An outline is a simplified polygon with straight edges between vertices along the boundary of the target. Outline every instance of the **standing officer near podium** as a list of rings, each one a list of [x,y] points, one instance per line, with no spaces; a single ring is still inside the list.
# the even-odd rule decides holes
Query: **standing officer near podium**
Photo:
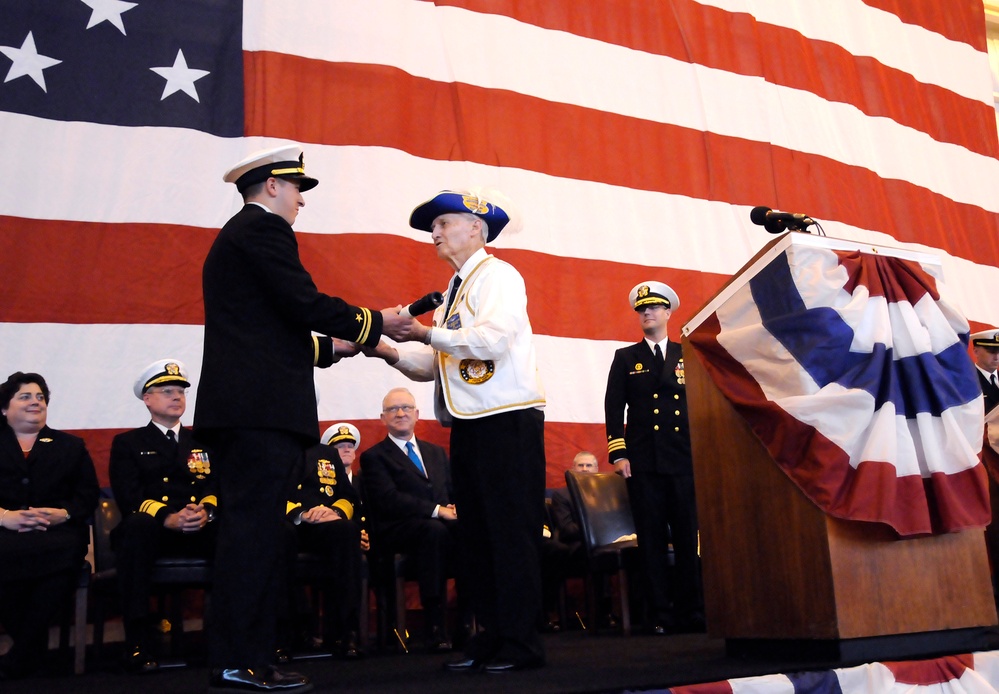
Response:
[[[209,663],[212,669],[209,691],[310,691],[313,685],[304,676],[275,668],[277,595],[283,589],[282,538],[285,505],[293,472],[302,462],[305,450],[319,440],[313,367],[332,364],[329,340],[313,337],[314,332],[374,347],[383,333],[397,340],[408,339],[412,320],[398,315],[400,307],[374,312],[320,292],[301,262],[292,225],[305,202],[301,194],[319,184],[305,173],[303,152],[298,145],[288,145],[253,154],[224,173],[223,180],[235,184],[245,204],[220,230],[202,266],[205,315],[204,354],[194,421],[196,436],[211,448],[219,481],[220,512],[212,604],[209,615]]]
[[[996,327],[987,330],[976,332],[970,336],[977,375],[984,399],[984,411],[987,416],[999,403],[999,331]],[[996,458],[988,448],[990,444],[986,434],[983,455],[983,460],[989,473],[989,490],[992,519],[985,532],[986,546],[992,568],[992,581],[994,594],[999,597],[999,488],[995,476],[999,472],[991,462]]]
[[[605,418],[609,458],[617,473],[626,478],[639,541],[639,549],[645,568],[647,596],[652,612],[654,634],[703,630],[704,625],[697,541],[697,519],[681,345],[667,339],[667,324],[672,311],[679,307],[679,298],[671,286],[651,280],[635,286],[629,294],[629,303],[637,313],[645,339],[616,351],[609,373],[605,396]],[[672,538],[675,557],[674,609],[670,608],[668,546]]]
[[[988,414],[999,402],[999,376],[996,371],[999,366],[999,329],[994,328],[978,332],[970,335],[978,378],[984,397],[985,413]]]

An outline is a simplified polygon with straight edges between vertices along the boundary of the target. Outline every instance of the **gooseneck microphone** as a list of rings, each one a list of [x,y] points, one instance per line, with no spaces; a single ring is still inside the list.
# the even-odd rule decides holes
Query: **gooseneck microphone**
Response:
[[[432,292],[404,307],[399,314],[408,317],[416,317],[432,310],[443,303],[443,296],[441,292]]]
[[[763,206],[758,206],[751,209],[750,218],[754,224],[764,226],[769,233],[780,233],[786,230],[799,231],[806,231],[807,226],[816,225],[816,222],[806,215],[802,214],[784,212]]]

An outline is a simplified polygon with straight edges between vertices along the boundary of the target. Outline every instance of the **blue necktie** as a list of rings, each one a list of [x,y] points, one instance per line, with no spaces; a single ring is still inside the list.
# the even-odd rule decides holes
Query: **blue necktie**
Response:
[[[406,443],[406,447],[407,455],[421,473],[425,477],[426,474],[422,463],[414,448],[414,445],[411,441]]]

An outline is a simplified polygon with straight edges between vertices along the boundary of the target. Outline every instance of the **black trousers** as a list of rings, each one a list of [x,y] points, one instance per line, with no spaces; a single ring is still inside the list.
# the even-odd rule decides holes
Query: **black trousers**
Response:
[[[71,597],[86,554],[88,537],[86,526],[80,527],[66,523],[44,531],[21,533],[0,529],[0,622],[14,642],[4,659],[4,667],[12,672],[26,673],[38,668],[47,652],[49,627],[55,622]]]
[[[704,610],[700,581],[700,566],[697,554],[697,519],[693,475],[670,475],[651,472],[637,472],[627,480],[628,492],[637,529],[639,552],[644,565],[645,586],[649,596],[654,619],[660,622],[668,621],[672,615],[682,621]],[[668,557],[668,546],[672,539],[675,562],[674,606],[672,612]]]
[[[80,572],[79,567],[75,570],[65,570],[31,579],[0,581],[0,622],[14,642],[4,659],[4,667],[13,673],[24,674],[35,670],[41,665],[48,648],[49,626],[54,624],[70,598]]]
[[[323,570],[330,578],[321,585],[323,600],[323,638],[325,644],[331,645],[335,640],[345,638],[348,632],[358,633],[360,626],[361,576],[362,553],[360,546],[360,526],[352,520],[341,519],[317,524],[302,523],[297,526],[287,524],[293,528],[294,544],[291,558],[299,552],[307,552],[318,555],[323,563]]]
[[[212,559],[216,542],[214,522],[196,533],[184,533],[166,529],[160,521],[146,513],[132,513],[125,516],[119,525],[112,530],[111,538],[122,601],[123,616],[127,632],[134,630],[136,623],[147,617],[151,587],[151,577],[156,559],[167,556]],[[139,644],[144,635],[139,633],[126,633],[126,637],[133,645]]]
[[[468,642],[465,655],[480,660],[495,658],[520,663],[536,663],[543,660],[545,653],[536,627],[543,607],[540,560],[544,507],[545,467],[543,412],[534,408],[493,415],[477,419],[454,420],[449,441],[459,527],[466,554],[473,611],[483,630]]]
[[[294,434],[272,430],[233,429],[214,432],[211,438],[214,468],[219,480],[219,508],[213,591],[209,614],[209,665],[213,668],[260,668],[273,663],[277,644],[276,625],[279,596],[286,595],[287,544],[284,537],[285,504],[290,492],[290,476],[304,454],[305,442]]]
[[[406,554],[416,567],[415,573],[419,586],[421,604],[424,610],[426,627],[445,628],[446,581],[449,576],[455,576],[460,603],[467,588],[459,573],[464,563],[459,550],[458,526],[456,522],[433,518],[414,518],[409,520],[396,523],[381,530],[378,536],[379,545],[387,556],[397,553]]]

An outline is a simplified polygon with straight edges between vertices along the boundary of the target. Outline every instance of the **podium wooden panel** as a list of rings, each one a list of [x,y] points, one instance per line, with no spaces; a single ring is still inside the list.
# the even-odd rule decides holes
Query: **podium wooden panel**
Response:
[[[900,540],[884,525],[834,519],[812,504],[777,465],[749,427],[715,385],[685,337],[683,348],[700,531],[707,624],[711,636],[729,639],[850,639],[987,626],[997,623],[983,530]]]

